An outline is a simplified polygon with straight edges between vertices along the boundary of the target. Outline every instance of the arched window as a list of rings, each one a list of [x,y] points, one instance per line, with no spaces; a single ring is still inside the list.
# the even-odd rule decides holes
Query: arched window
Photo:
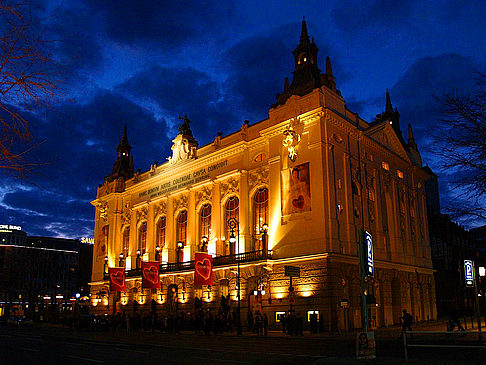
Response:
[[[138,250],[140,250],[141,255],[145,254],[146,249],[147,229],[147,222],[145,221],[140,224],[139,229],[138,246]]]
[[[229,220],[233,218],[239,223],[239,200],[237,196],[232,196],[226,201],[225,206],[225,210],[226,240],[229,241],[229,237],[231,236],[231,232],[229,224]],[[229,248],[229,254],[236,254],[236,243],[231,243],[230,241]],[[238,235],[238,231],[234,231],[235,236]]]
[[[128,225],[123,231],[123,236],[122,249],[123,259],[126,260],[129,252],[129,242],[130,232],[130,228]]]
[[[207,243],[210,235],[211,227],[211,208],[212,208],[210,204],[205,204],[201,207],[200,214],[200,251],[207,252]]]
[[[268,188],[259,188],[253,196],[252,204],[253,204],[252,211],[253,209],[253,227],[255,240],[254,241],[255,246],[254,249],[259,250],[263,249],[262,236],[264,225],[268,223]]]
[[[156,244],[162,249],[164,248],[166,240],[166,218],[167,217],[164,216],[160,217],[157,223]]]
[[[176,258],[178,263],[183,262],[183,248],[186,244],[187,232],[187,210],[181,211],[177,217],[176,232],[176,239],[177,245],[176,252],[177,256]]]

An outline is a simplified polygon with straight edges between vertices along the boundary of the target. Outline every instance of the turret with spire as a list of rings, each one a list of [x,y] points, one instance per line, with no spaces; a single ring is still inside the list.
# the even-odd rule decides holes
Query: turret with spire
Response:
[[[122,137],[117,147],[117,158],[113,165],[112,172],[105,179],[106,182],[110,182],[122,177],[126,180],[132,178],[134,174],[133,161],[133,157],[130,155],[131,147],[128,142],[127,133],[127,128],[125,124]]]
[[[394,110],[391,100],[389,91],[386,88],[386,94],[385,111],[381,114],[377,114],[375,121],[378,122],[386,121],[390,124],[401,141],[405,146],[405,144],[399,123],[400,114],[396,107]]]
[[[331,62],[328,56],[326,60],[326,73],[322,74],[318,67],[317,57],[318,49],[313,39],[309,37],[305,18],[303,18],[300,38],[300,42],[293,52],[294,58],[295,68],[293,72],[293,79],[290,86],[286,80],[283,94],[277,94],[277,103],[273,107],[284,104],[290,96],[295,95],[301,96],[307,94],[313,90],[320,87],[325,86],[339,94],[336,89],[334,77],[332,74]]]

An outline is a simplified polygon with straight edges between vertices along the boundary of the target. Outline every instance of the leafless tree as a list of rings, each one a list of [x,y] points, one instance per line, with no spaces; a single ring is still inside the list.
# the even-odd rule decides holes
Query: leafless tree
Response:
[[[450,213],[457,218],[462,217],[477,220],[486,220],[486,74],[479,74],[477,81],[477,88],[470,96],[454,94],[447,95],[440,99],[444,107],[445,116],[438,127],[432,133],[435,142],[431,149],[439,159],[442,170],[452,176],[451,184],[455,189],[454,193],[456,197],[446,209]]]
[[[44,38],[41,23],[32,16],[29,5],[24,3],[12,4],[3,0],[0,0],[0,173],[10,173],[17,176],[22,176],[37,164],[28,161],[27,156],[38,144],[31,132],[27,118],[28,113],[41,106],[47,106],[56,95],[58,84],[55,80],[55,64],[49,53],[49,41]]]

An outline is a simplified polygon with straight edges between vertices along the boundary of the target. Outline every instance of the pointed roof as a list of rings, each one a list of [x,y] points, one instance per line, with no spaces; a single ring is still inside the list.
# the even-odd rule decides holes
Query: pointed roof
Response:
[[[393,107],[391,101],[390,95],[388,89],[386,89],[386,98],[385,113],[392,113],[393,111]]]
[[[123,134],[119,143],[117,147],[117,152],[122,152],[124,151],[129,152],[131,149],[131,147],[128,142],[127,133],[127,127],[125,123]]]
[[[331,60],[329,56],[327,56],[326,61],[326,74],[329,76],[333,76],[331,64]]]
[[[308,34],[307,27],[305,19],[305,17],[304,15],[302,22],[302,28],[301,32],[300,41],[301,44],[306,43],[310,43],[310,39]]]
[[[408,127],[408,143],[409,147],[413,147],[413,148],[417,149],[417,145],[415,141],[411,124],[409,122]]]

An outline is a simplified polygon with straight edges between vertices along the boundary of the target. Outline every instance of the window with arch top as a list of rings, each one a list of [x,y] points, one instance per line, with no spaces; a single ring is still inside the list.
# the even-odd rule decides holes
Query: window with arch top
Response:
[[[200,250],[206,252],[207,252],[207,240],[209,239],[211,230],[211,206],[209,203],[205,204],[201,207],[199,215],[200,215],[199,219],[200,223]],[[206,243],[203,242],[203,237],[207,238],[206,239]]]
[[[262,240],[261,236],[262,230],[264,224],[268,224],[268,190],[265,186],[261,188],[257,189],[253,196],[252,202],[253,220],[253,230],[255,239],[254,242],[255,245],[254,250],[259,250],[263,249]]]
[[[140,224],[139,229],[138,249],[139,249],[142,255],[144,254],[146,250],[147,230],[147,222],[145,221]]]
[[[187,210],[183,210],[178,214],[177,218],[176,227],[176,241],[179,242],[183,242],[184,246],[186,244],[187,232]]]
[[[233,218],[239,223],[239,200],[237,196],[232,196],[227,199],[225,206],[225,223],[226,239],[228,242],[231,232],[229,224],[229,220]],[[236,245],[230,242],[229,249],[229,254],[236,254]],[[236,237],[239,233],[235,231],[234,233]]]
[[[157,222],[157,229],[156,240],[157,246],[159,246],[161,250],[165,245],[166,241],[166,216],[161,216]]]

